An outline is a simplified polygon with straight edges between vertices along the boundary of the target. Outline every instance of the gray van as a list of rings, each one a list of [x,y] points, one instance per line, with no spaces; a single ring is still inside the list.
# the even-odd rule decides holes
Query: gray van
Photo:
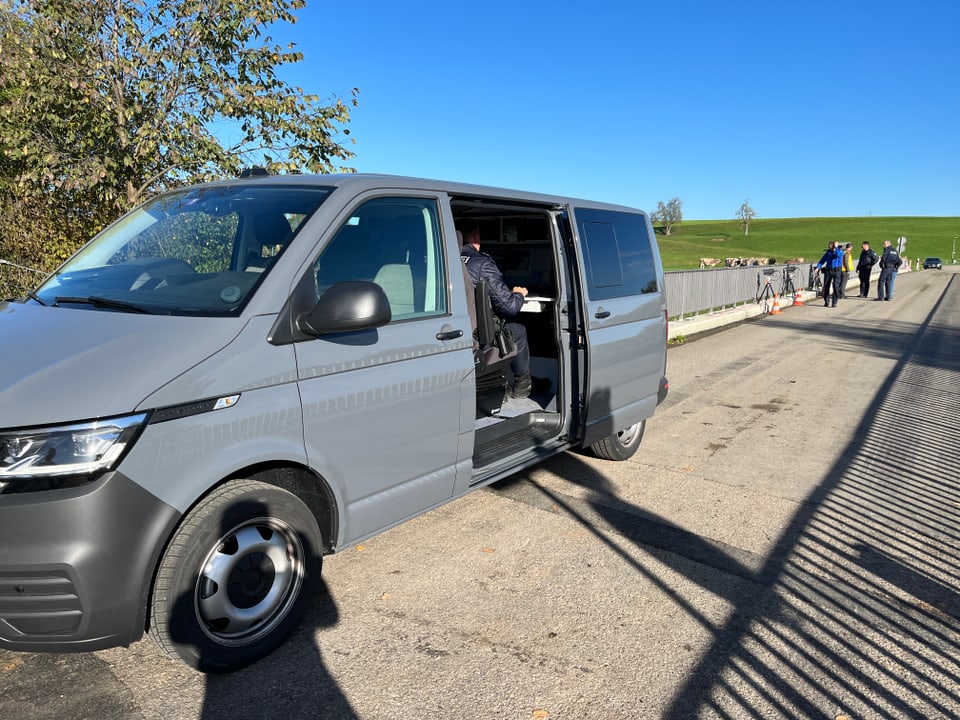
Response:
[[[147,631],[165,652],[202,671],[228,671],[256,661],[278,646],[303,618],[317,587],[323,557],[564,450],[589,449],[605,459],[624,460],[638,449],[647,419],[666,395],[667,312],[661,261],[648,215],[630,208],[534,193],[400,177],[345,175],[258,177],[184,188],[155,198],[107,227],[26,298],[0,304],[0,648],[36,651],[89,650],[132,643]],[[508,284],[529,288],[525,306],[512,320],[526,327],[535,382],[531,397],[518,401],[506,389],[512,340],[491,312],[483,282],[474,287],[462,267],[456,223],[468,218],[480,224],[483,250],[497,261]]]

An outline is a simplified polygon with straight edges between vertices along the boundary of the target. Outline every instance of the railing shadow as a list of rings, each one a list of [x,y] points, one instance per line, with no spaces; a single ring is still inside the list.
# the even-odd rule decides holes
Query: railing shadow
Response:
[[[560,494],[526,478],[501,485],[497,491],[576,519],[651,582],[663,589],[714,638],[673,696],[664,718],[757,717],[960,718],[960,452],[955,429],[960,410],[960,364],[956,329],[960,324],[960,300],[948,288],[928,318],[904,346],[909,347],[882,385],[845,451],[788,524],[772,551],[764,557],[695,535],[646,510],[618,499],[605,475],[571,453],[551,463],[552,472],[589,490],[586,501]],[[718,625],[669,587],[669,583],[618,545],[624,539],[656,550],[657,559],[732,604],[727,620]]]

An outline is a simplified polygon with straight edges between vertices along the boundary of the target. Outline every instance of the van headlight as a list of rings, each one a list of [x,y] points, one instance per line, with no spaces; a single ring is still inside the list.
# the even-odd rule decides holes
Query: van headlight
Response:
[[[17,492],[19,482],[61,478],[69,476],[91,480],[97,475],[115,467],[119,460],[136,438],[147,417],[146,413],[82,423],[50,427],[0,431],[0,491]],[[61,487],[63,483],[51,482],[30,489]]]

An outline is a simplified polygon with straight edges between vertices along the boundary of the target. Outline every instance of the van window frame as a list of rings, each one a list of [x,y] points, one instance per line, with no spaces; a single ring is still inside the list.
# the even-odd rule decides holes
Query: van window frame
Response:
[[[585,207],[574,207],[574,214],[581,244],[587,295],[590,300],[595,301],[652,293],[660,291],[652,240],[648,231],[646,217],[641,213]],[[612,283],[613,273],[609,272],[614,256],[609,252],[613,247],[616,252],[615,259],[621,281]],[[604,227],[610,227],[610,235],[605,234]]]

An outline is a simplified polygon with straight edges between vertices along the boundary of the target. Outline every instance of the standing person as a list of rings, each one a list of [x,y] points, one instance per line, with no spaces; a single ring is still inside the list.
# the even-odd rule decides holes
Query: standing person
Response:
[[[869,294],[870,277],[873,267],[878,261],[878,257],[875,251],[870,248],[869,242],[864,241],[862,244],[862,250],[856,268],[859,277],[860,283],[859,293],[858,297],[867,298]]]
[[[845,292],[848,282],[850,273],[854,268],[852,258],[852,247],[851,243],[846,243],[843,252],[843,257],[841,267],[840,294],[840,298],[845,297]]]
[[[883,250],[879,262],[881,270],[878,285],[878,294],[877,301],[888,301],[892,299],[895,276],[902,262],[899,253],[890,240],[884,240],[883,245]]]
[[[820,270],[823,277],[823,289],[824,307],[836,307],[838,299],[842,296],[839,291],[839,287],[843,257],[843,252],[837,245],[837,241],[830,241],[827,250],[816,266]],[[831,304],[830,291],[833,286],[833,295]]]
[[[480,232],[479,223],[473,219],[466,219],[457,224],[463,236],[463,245],[461,251],[461,258],[474,284],[486,279],[489,287],[491,303],[497,315],[504,319],[518,314],[529,291],[523,287],[508,287],[504,281],[503,276],[492,257],[480,251]],[[517,323],[507,323],[506,327],[512,332],[518,353],[511,360],[511,370],[514,376],[512,397],[520,399],[529,397],[532,389],[532,381],[530,373],[530,355],[525,326]]]

